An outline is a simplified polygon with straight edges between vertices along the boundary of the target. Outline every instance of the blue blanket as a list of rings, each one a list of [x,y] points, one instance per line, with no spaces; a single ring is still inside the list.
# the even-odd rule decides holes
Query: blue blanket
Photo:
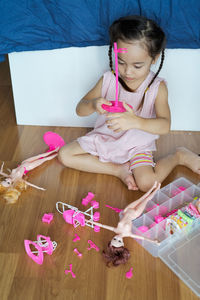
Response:
[[[16,51],[38,50],[63,48],[72,46],[79,47],[99,45],[104,45],[108,44],[108,28],[113,21],[122,16],[136,14],[146,16],[154,20],[162,27],[167,35],[167,48],[200,48],[200,0],[0,0],[0,54],[2,59],[4,54]]]

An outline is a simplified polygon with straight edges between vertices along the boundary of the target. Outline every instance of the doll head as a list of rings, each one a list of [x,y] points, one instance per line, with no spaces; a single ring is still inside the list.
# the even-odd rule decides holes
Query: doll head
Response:
[[[115,236],[108,244],[107,249],[102,251],[104,252],[102,253],[108,267],[111,263],[113,266],[117,266],[121,264],[125,264],[128,260],[130,256],[129,250],[128,249],[124,247],[124,244],[122,238],[118,238],[118,236]]]
[[[5,199],[8,204],[12,204],[16,202],[21,194],[21,191],[25,190],[27,187],[26,183],[22,180],[21,180],[14,184],[16,185],[11,185],[5,186],[5,181],[8,182],[5,180],[0,183],[0,194],[2,195],[3,199]]]

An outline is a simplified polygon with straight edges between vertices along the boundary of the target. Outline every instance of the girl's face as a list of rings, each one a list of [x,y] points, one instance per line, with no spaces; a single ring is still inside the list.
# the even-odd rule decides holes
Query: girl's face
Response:
[[[127,49],[127,53],[118,53],[118,68],[120,75],[120,76],[127,85],[129,87],[133,89],[137,89],[138,86],[144,81],[150,70],[151,64],[155,63],[156,59],[154,61],[152,57],[150,57],[148,52],[145,46],[142,42],[138,41],[128,43],[120,40],[118,40],[117,43],[117,47],[120,48],[125,48]]]

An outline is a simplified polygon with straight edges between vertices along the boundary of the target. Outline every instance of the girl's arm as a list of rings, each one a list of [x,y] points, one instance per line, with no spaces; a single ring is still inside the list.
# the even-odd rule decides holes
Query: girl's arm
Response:
[[[109,114],[107,123],[109,128],[115,131],[115,132],[119,132],[123,130],[134,129],[139,129],[153,134],[157,134],[161,135],[169,132],[171,123],[170,111],[168,103],[168,92],[165,83],[161,82],[159,86],[157,96],[155,100],[155,104],[156,118],[143,118],[135,115],[133,110],[126,104],[123,104],[127,111],[123,113]]]
[[[139,118],[138,123],[138,127],[136,128],[146,131],[150,133],[162,135],[168,133],[170,130],[171,120],[170,111],[168,103],[168,91],[166,86],[164,82],[161,82],[159,86],[158,92],[157,96],[155,100],[155,104],[156,118],[152,119]]]
[[[103,77],[100,78],[100,79],[94,87],[81,99],[76,108],[76,113],[80,116],[87,116],[95,112],[102,114],[106,112],[101,106],[102,104],[106,104],[108,105],[111,103],[105,99],[101,97],[101,93],[102,87]]]

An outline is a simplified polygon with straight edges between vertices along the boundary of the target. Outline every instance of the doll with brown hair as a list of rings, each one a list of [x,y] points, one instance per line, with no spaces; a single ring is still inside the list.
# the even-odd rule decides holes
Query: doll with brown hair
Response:
[[[128,249],[124,247],[123,237],[130,237],[144,240],[158,244],[158,240],[152,240],[142,236],[138,235],[132,233],[132,221],[140,216],[143,212],[145,208],[147,203],[153,198],[155,194],[160,188],[160,183],[155,182],[151,189],[140,198],[137,200],[131,203],[123,210],[121,219],[118,223],[117,227],[113,227],[101,224],[96,222],[91,221],[89,222],[98,226],[115,232],[116,234],[108,244],[107,249],[103,251],[103,255],[107,263],[107,265],[112,264],[115,266],[117,266],[121,264],[126,263],[130,256]]]
[[[54,158],[58,155],[58,154],[59,146],[58,148],[53,150],[53,151],[46,152],[33,157],[31,157],[23,161],[22,162],[17,168],[10,170],[10,174],[3,173],[3,169],[4,163],[2,165],[0,170],[0,174],[3,178],[3,179],[0,183],[0,193],[7,202],[8,203],[15,203],[18,199],[20,195],[23,190],[26,190],[27,186],[31,186],[38,189],[42,190],[46,190],[45,189],[37,186],[27,181],[23,178],[26,173],[31,170],[39,166],[45,162]]]

